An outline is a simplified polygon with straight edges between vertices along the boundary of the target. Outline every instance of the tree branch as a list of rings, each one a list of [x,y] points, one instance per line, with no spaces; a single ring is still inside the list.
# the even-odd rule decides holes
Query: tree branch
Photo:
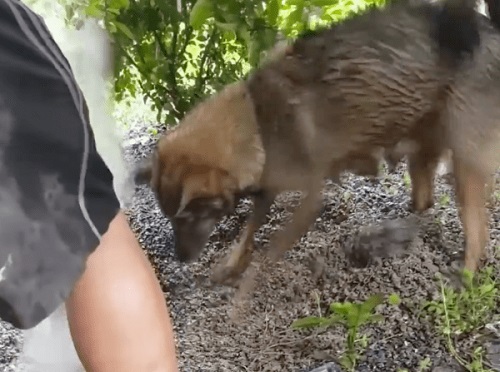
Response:
[[[193,33],[193,29],[191,26],[187,25],[186,34],[184,42],[180,51],[178,55],[184,55],[191,39]]]
[[[145,71],[145,69],[140,67],[135,61],[126,49],[117,41],[116,41],[118,45],[125,57],[128,62],[137,69],[141,76],[147,80],[149,79],[151,75],[149,71]],[[141,80],[138,80],[138,84],[143,92],[150,100],[154,101],[154,97],[152,96],[150,91],[146,90]],[[168,86],[165,86],[166,93],[173,99],[174,97],[174,92],[171,91]],[[145,66],[144,60],[142,54],[138,53],[141,58],[142,58],[144,66]]]
[[[158,31],[155,30],[153,33],[155,40],[159,47],[166,61],[169,78],[170,81],[166,82],[170,85],[169,89],[171,93],[169,93],[171,97],[174,102],[174,106],[177,106],[180,98],[178,89],[177,84],[176,73],[175,64],[176,66],[177,57],[175,54],[178,35],[177,36],[178,28],[177,26],[173,35],[172,40],[172,54],[168,52],[167,48]]]
[[[196,79],[194,95],[198,98],[200,97],[204,86],[208,77],[209,72],[205,74],[205,65],[207,61],[211,47],[217,34],[217,30],[218,29],[214,28],[211,33],[204,50],[203,54],[201,58],[199,71],[198,75]]]

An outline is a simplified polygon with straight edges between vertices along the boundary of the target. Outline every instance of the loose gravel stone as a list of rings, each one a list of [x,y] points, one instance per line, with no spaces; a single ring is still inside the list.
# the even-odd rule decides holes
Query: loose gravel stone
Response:
[[[5,372],[11,372],[15,371],[15,362],[19,354],[22,343],[22,338],[20,332],[11,326],[7,323],[0,321],[0,371]]]
[[[404,182],[405,164],[400,164],[394,174],[385,175],[376,181],[350,175],[342,176],[343,186],[328,184],[325,189],[323,211],[310,230],[274,269],[270,276],[259,278],[257,287],[245,309],[244,317],[235,323],[229,319],[235,288],[221,287],[211,288],[206,284],[213,268],[227,253],[228,247],[237,236],[250,212],[251,203],[247,200],[242,201],[234,214],[223,219],[217,226],[199,260],[190,264],[181,264],[174,259],[173,249],[174,239],[169,222],[162,214],[151,191],[146,187],[139,188],[128,213],[131,224],[155,269],[172,315],[179,353],[180,371],[185,372],[258,371],[337,371],[336,367],[324,367],[327,362],[338,361],[344,350],[345,332],[337,326],[329,330],[295,331],[289,327],[296,318],[312,315],[326,314],[331,301],[362,301],[374,293],[388,294],[397,293],[403,301],[400,306],[380,306],[379,311],[385,318],[384,322],[362,328],[361,333],[369,335],[369,343],[357,370],[361,372],[396,372],[402,369],[416,372],[421,361],[430,357],[434,371],[455,365],[443,342],[430,324],[421,317],[419,306],[423,301],[435,298],[438,288],[434,276],[445,271],[463,250],[464,240],[451,186],[442,178],[436,179],[436,202],[434,207],[422,216],[417,235],[410,250],[401,256],[388,257],[362,268],[355,267],[345,256],[344,250],[355,234],[368,225],[385,221],[409,218],[410,187]],[[257,260],[268,243],[270,234],[280,227],[300,200],[300,194],[288,193],[279,199],[272,208],[267,223],[255,234],[258,243]],[[11,371],[20,343],[18,332],[0,325],[0,371]],[[489,264],[500,267],[500,253],[494,248],[500,246],[500,201],[498,197],[491,207],[491,240],[488,250]],[[132,132],[129,137],[141,139],[129,141],[127,157],[131,164],[147,156],[152,151],[153,139],[146,140],[144,133]],[[498,350],[493,338],[488,353],[493,365]],[[458,342],[457,347],[462,348],[477,337],[473,334]]]

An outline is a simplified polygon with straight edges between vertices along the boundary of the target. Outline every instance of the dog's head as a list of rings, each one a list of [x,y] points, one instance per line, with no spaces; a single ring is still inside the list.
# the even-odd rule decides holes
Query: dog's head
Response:
[[[139,184],[149,183],[156,196],[164,215],[171,220],[175,236],[175,249],[178,259],[184,262],[195,260],[206,244],[217,222],[224,216],[232,212],[239,199],[249,188],[258,187],[265,162],[265,155],[255,115],[252,99],[244,82],[238,82],[224,88],[221,92],[202,102],[187,113],[177,128],[161,137],[151,158],[137,169],[135,180]]]
[[[196,259],[202,251],[215,227],[216,223],[223,217],[233,211],[238,200],[235,180],[225,171],[205,165],[194,165],[187,156],[178,157],[168,151],[161,151],[161,147],[156,149],[151,158],[141,164],[135,172],[135,184],[149,184],[155,194],[163,214],[171,221],[175,238],[175,250],[177,258],[183,262],[188,262]]]

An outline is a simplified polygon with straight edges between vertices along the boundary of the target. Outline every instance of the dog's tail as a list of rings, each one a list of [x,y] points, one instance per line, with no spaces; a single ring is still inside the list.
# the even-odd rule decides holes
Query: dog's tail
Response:
[[[496,28],[500,30],[500,0],[485,0],[485,1],[488,11],[489,18]]]
[[[476,0],[444,0],[441,8],[437,16],[437,41],[442,52],[451,57],[456,62],[460,61],[464,54],[472,55],[475,49],[480,43],[480,38],[478,20],[476,9]],[[500,0],[486,0],[496,3]]]

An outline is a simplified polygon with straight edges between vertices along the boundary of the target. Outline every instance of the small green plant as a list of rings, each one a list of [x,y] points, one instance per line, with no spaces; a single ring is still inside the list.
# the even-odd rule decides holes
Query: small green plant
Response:
[[[419,366],[417,371],[420,372],[424,372],[430,370],[432,363],[430,359],[431,358],[426,357],[424,360],[420,361]],[[397,372],[409,372],[409,370],[407,369],[398,369]]]
[[[342,303],[335,302],[330,305],[330,315],[326,317],[320,316],[310,316],[294,321],[291,326],[295,329],[300,329],[320,327],[329,327],[337,325],[342,325],[347,332],[346,351],[340,360],[340,364],[348,371],[354,371],[362,352],[368,346],[368,337],[365,335],[361,336],[359,333],[360,328],[365,325],[382,321],[384,319],[382,315],[375,313],[375,308],[384,302],[383,295],[376,294],[369,297],[368,299],[361,303],[346,302]],[[391,295],[388,302],[391,304],[399,304],[400,300],[398,295]]]
[[[442,226],[443,224],[443,223],[440,217],[439,216],[435,216],[434,219],[435,224],[438,226]]]
[[[441,295],[439,300],[426,302],[423,309],[433,318],[436,328],[445,338],[449,351],[462,366],[471,372],[485,372],[489,371],[484,365],[482,357],[483,352],[482,348],[478,348],[470,355],[471,363],[459,355],[454,344],[454,339],[458,336],[471,333],[475,330],[485,325],[494,318],[498,302],[499,283],[495,276],[492,267],[488,267],[474,275],[468,270],[463,270],[463,287],[459,290],[446,286],[440,278],[440,287]]]
[[[401,303],[401,299],[400,299],[399,295],[398,295],[394,293],[389,296],[388,299],[389,304],[396,306],[397,306]]]
[[[432,363],[429,357],[428,357],[423,360],[422,359],[418,365],[418,372],[422,372],[429,371],[432,366]],[[407,368],[400,369],[402,368],[398,369],[398,372],[411,372],[406,369]]]
[[[496,372],[493,370],[485,367],[485,363],[483,359],[484,351],[482,347],[478,347],[473,351],[472,356],[472,360],[469,366],[471,372]]]
[[[432,363],[429,357],[426,357],[426,358],[421,361],[420,361],[419,365],[418,372],[422,372],[430,370],[431,366],[432,368]]]
[[[463,288],[459,290],[454,289],[445,285],[441,282],[442,295],[440,300],[427,302],[425,306],[426,310],[434,315],[435,322],[440,330],[445,334],[458,335],[471,332],[478,327],[485,324],[489,321],[496,308],[496,300],[498,293],[498,285],[497,281],[494,277],[492,267],[488,267],[476,275],[466,270],[463,273]]]
[[[404,184],[407,188],[410,188],[411,184],[411,179],[409,173],[406,171],[405,171],[403,176],[403,180]]]
[[[158,134],[158,129],[151,127],[152,128],[148,128],[148,133],[154,136],[157,136]]]
[[[445,207],[449,205],[450,203],[450,196],[447,194],[442,194],[439,201],[440,206]]]

